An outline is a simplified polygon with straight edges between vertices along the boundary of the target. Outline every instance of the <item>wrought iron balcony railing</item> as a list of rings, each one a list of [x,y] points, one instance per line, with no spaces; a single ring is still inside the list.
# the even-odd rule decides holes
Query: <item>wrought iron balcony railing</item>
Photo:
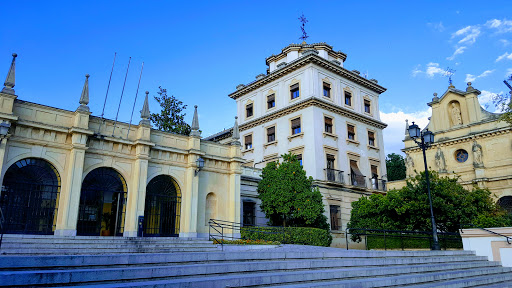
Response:
[[[344,184],[344,180],[343,173],[344,171],[327,168],[324,169],[325,173],[325,177],[326,181],[335,182],[339,183]]]
[[[371,178],[369,179],[370,183],[370,189],[384,191],[388,190],[387,189],[386,184],[386,180],[382,179],[375,178]]]
[[[366,176],[361,175],[357,174],[348,174],[350,180],[350,184],[354,186],[365,188],[367,188],[366,183]]]

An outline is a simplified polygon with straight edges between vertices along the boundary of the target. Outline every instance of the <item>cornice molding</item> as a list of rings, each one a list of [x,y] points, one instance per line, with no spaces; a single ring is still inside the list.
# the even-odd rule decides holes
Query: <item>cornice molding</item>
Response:
[[[269,114],[263,117],[258,118],[244,124],[240,125],[240,131],[244,131],[265,123],[285,116],[300,110],[313,106],[321,108],[337,114],[366,124],[375,127],[379,129],[384,129],[388,125],[384,123],[363,115],[358,114],[348,109],[341,107],[335,105],[315,97],[311,97],[300,102],[295,103],[295,104]]]
[[[292,72],[308,64],[316,64],[328,70],[369,89],[380,94],[386,91],[387,89],[357,74],[331,62],[315,54],[309,54],[291,62],[283,68],[275,70],[262,79],[256,80],[246,85],[242,88],[228,95],[230,98],[235,99],[239,98],[246,94],[267,84]]]

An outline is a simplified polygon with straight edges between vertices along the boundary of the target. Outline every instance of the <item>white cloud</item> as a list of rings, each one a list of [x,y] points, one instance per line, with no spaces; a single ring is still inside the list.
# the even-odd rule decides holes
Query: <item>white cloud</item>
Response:
[[[387,128],[383,130],[383,134],[386,154],[394,153],[401,154],[400,149],[404,148],[403,140],[405,136],[405,120],[408,119],[409,121],[409,125],[411,125],[413,121],[417,124],[423,129],[428,124],[431,113],[431,108],[428,108],[422,111],[418,111],[410,113],[404,113],[403,111],[395,112],[388,113],[380,112],[381,121],[389,125]]]
[[[431,27],[435,30],[439,32],[443,32],[445,29],[444,25],[443,24],[441,20],[439,23],[427,23],[427,26]]]
[[[510,45],[511,43],[509,40],[505,39],[500,39],[499,41],[501,42],[504,47],[506,47]]]
[[[464,37],[457,42],[460,44],[465,44],[470,45],[475,43],[477,38],[481,34],[481,30],[480,26],[476,25],[471,26],[471,25],[461,29],[452,34],[452,38],[459,37]]]
[[[454,60],[455,56],[459,54],[462,54],[467,47],[463,46],[459,47],[454,51],[454,52],[452,56],[445,58],[448,60]]]
[[[493,29],[498,33],[503,33],[512,32],[512,20],[502,19],[504,20],[493,19],[488,21],[485,24],[485,26],[491,29]]]
[[[431,62],[426,65],[427,66],[425,71],[421,71],[421,65],[419,65],[412,70],[412,74],[414,77],[420,74],[425,74],[428,78],[432,78],[437,75],[445,75],[446,71],[444,69],[440,68],[438,63]]]
[[[480,95],[478,97],[479,102],[482,107],[487,110],[493,112],[495,111],[495,108],[493,102],[493,96],[496,94],[489,91],[483,90],[482,90]]]
[[[475,76],[471,74],[466,74],[466,77],[465,82],[472,82],[479,78],[483,78],[486,77],[495,71],[496,70],[487,70],[477,76]]]
[[[505,52],[504,54],[498,57],[495,61],[496,62],[498,62],[504,59],[512,60],[512,53],[509,53]]]
[[[505,74],[505,78],[508,78],[512,76],[512,68],[508,68]]]

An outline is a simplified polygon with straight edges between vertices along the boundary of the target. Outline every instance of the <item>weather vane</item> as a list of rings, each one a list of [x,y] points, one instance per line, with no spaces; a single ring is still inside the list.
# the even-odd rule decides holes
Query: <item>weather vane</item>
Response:
[[[307,38],[309,37],[306,32],[305,29],[305,23],[309,22],[308,21],[305,17],[303,13],[298,19],[299,19],[302,24],[301,28],[302,32],[302,36],[298,39],[302,39],[305,44]]]
[[[456,71],[456,70],[453,69],[449,67],[448,67],[445,69],[444,76],[448,77],[450,86],[454,86],[452,84],[452,77]]]

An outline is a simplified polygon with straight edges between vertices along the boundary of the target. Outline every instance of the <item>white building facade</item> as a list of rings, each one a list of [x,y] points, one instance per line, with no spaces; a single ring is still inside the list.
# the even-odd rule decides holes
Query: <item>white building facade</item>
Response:
[[[379,120],[379,95],[386,90],[373,79],[369,80],[359,75],[358,71],[350,71],[342,67],[346,57],[344,53],[335,51],[326,43],[308,44],[289,44],[280,54],[271,56],[265,60],[268,67],[266,75],[261,74],[257,76],[255,81],[246,85],[238,85],[236,91],[228,96],[236,100],[242,150],[242,156],[246,161],[245,166],[263,168],[268,162],[278,160],[281,154],[293,153],[301,160],[308,176],[312,176],[323,195],[332,230],[339,231],[345,228],[350,216],[350,203],[361,196],[385,191],[385,181],[386,167],[382,131],[387,125]],[[206,139],[221,142],[227,141],[230,131],[224,131]]]

